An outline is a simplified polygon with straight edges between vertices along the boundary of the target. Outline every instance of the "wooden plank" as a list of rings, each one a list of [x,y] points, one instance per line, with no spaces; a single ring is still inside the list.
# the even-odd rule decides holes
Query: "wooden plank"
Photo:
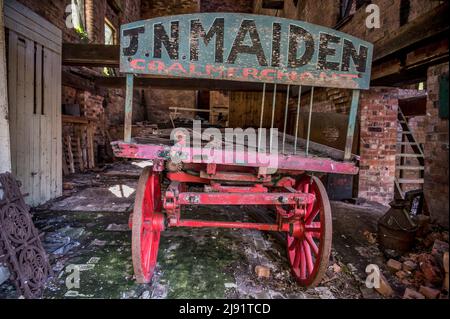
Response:
[[[42,45],[36,43],[36,53],[35,62],[36,62],[35,69],[35,89],[34,87],[35,93],[35,114],[41,115],[42,113],[42,74],[43,70],[42,65],[42,59],[43,49]]]
[[[66,155],[65,151],[63,151],[62,166],[63,177],[64,176],[70,175],[68,174],[70,173],[69,168],[67,164]]]
[[[398,179],[398,183],[401,184],[424,184],[424,179]]]
[[[62,38],[62,34],[61,30],[49,22],[45,20],[40,16],[25,6],[14,0],[5,0],[5,4],[4,8],[6,16],[6,12],[16,12],[22,16],[22,17],[17,18],[26,25],[31,22],[35,24],[39,25],[39,27],[45,29],[45,34],[49,34],[49,38],[50,37]]]
[[[62,46],[62,64],[69,66],[103,67],[119,67],[120,50],[120,46],[116,45],[90,44],[86,44],[64,43]]]
[[[62,94],[61,92],[62,88],[61,84],[62,80],[61,63],[61,55],[57,54],[57,58],[55,59],[56,69],[57,67],[56,73],[57,103],[56,101],[57,109],[57,120],[56,118],[57,131],[56,135],[57,139],[57,148],[58,152],[57,163],[57,189],[56,196],[61,196],[63,189],[62,164],[62,118],[61,120],[62,112],[61,108],[62,104]]]
[[[35,159],[37,162],[39,154],[35,155],[35,142],[37,142],[34,124],[34,92],[35,94],[34,85],[34,75],[35,69],[34,60],[35,50],[34,41],[26,39],[25,41],[26,49],[25,74],[25,107],[24,105],[25,112],[21,115],[25,117],[24,121],[27,123],[26,127],[22,128],[26,133],[26,140],[21,141],[21,143],[25,143],[28,147],[27,152],[27,158],[25,159],[27,167],[25,172],[28,176],[26,184],[22,186],[24,192],[30,194],[29,204],[34,205],[39,201],[39,196],[38,191],[35,190],[34,185],[39,182],[38,170],[35,170]]]
[[[15,175],[17,172],[17,138],[16,134],[17,130],[17,83],[18,71],[17,50],[18,40],[17,35],[14,31],[10,30],[9,33],[9,44],[8,67],[8,89],[9,111],[10,138],[11,156],[11,161],[12,171]]]
[[[12,161],[17,163],[17,170],[15,174],[18,180],[25,184],[27,178],[26,174],[27,168],[27,161],[28,147],[25,143],[28,134],[27,129],[29,123],[25,122],[25,72],[26,49],[24,40],[19,37],[17,44],[17,62],[18,66],[17,73],[17,98],[15,107],[17,114],[17,122],[16,131],[12,134],[16,134],[16,157]]]
[[[72,87],[76,89],[81,90],[93,92],[96,92],[96,88],[91,80],[87,79],[84,77],[71,73],[72,72],[63,71],[62,74],[62,85]],[[119,84],[115,86],[119,87]]]
[[[91,123],[87,128],[87,142],[88,154],[89,168],[95,168],[95,164],[94,147],[94,131],[93,126]]]
[[[397,166],[396,169],[399,170],[423,170],[426,168],[423,166]]]
[[[70,173],[75,173],[74,159],[73,155],[72,146],[71,136],[68,134],[67,133],[64,137],[64,138],[65,157],[68,167]]]
[[[131,141],[132,133],[132,122],[133,100],[133,91],[134,75],[132,74],[127,74],[126,81],[126,87],[125,108],[124,131],[124,139],[127,143]]]
[[[171,78],[169,77],[163,78],[159,76],[147,76],[145,77],[135,77],[134,82],[134,88],[147,88],[152,87],[160,89],[179,90],[198,90],[221,91],[236,91],[241,92],[245,91],[254,92],[261,92],[263,85],[260,83],[256,83],[237,81],[229,81],[217,80],[199,79],[177,78]],[[94,79],[96,87],[115,88],[122,89],[126,87],[126,77],[98,77]],[[277,85],[277,92],[287,92],[287,86],[285,85]],[[267,84],[267,92],[273,91],[273,84]]]
[[[425,157],[421,154],[396,154],[397,157],[405,157],[418,158],[422,158]]]
[[[52,86],[51,77],[51,52],[48,48],[44,48],[43,53],[43,68],[44,72],[43,77],[44,86],[43,95],[44,93],[43,102],[43,110],[41,131],[42,135],[42,146],[41,151],[43,162],[43,179],[41,187],[42,192],[41,195],[41,200],[45,202],[50,199],[51,187],[50,188],[51,180],[51,162],[52,158],[51,127],[52,123],[51,122],[51,84]]]
[[[61,46],[56,45],[54,42],[44,37],[39,34],[34,32],[33,29],[29,28],[25,25],[19,23],[12,19],[7,16],[5,16],[5,26],[9,29],[13,30],[19,34],[28,38],[43,45],[44,46],[56,52],[61,52]]]
[[[75,152],[78,163],[78,166],[81,172],[83,172],[85,171],[85,167],[83,162],[83,158],[81,144],[81,138],[79,134],[77,134],[75,138]]]
[[[415,44],[433,36],[444,33],[449,29],[447,18],[448,2],[446,1],[441,5],[431,10],[427,13],[417,18],[396,30],[392,30],[387,37],[385,37],[374,43],[374,62]]]
[[[58,184],[57,179],[57,172],[60,167],[58,164],[58,161],[61,155],[58,146],[59,132],[58,128],[58,124],[61,120],[58,116],[58,112],[61,108],[60,104],[58,105],[59,98],[57,97],[61,94],[59,89],[60,85],[58,82],[58,72],[59,68],[57,64],[58,63],[57,54],[53,52],[51,54],[51,60],[50,60],[52,72],[51,83],[52,83],[50,95],[51,97],[51,143],[52,155],[50,176],[51,182],[51,198],[57,197],[57,188]]]
[[[82,117],[67,115],[62,115],[62,122],[65,123],[82,124],[86,124],[86,126],[89,122],[89,119],[86,117]]]

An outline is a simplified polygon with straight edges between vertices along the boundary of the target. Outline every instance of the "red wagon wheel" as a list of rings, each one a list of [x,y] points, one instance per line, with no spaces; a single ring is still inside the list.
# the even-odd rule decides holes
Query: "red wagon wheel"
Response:
[[[299,181],[296,188],[299,191],[312,194],[316,196],[315,202],[306,206],[306,215],[294,224],[294,231],[287,234],[287,244],[288,258],[294,275],[299,284],[306,287],[313,287],[319,284],[327,268],[331,251],[332,233],[332,221],[330,203],[325,189],[321,181],[316,177],[305,176]]]
[[[156,264],[160,238],[160,233],[164,228],[164,215],[161,213],[162,207],[160,181],[160,175],[154,172],[151,167],[146,167],[140,177],[137,189],[132,220],[132,256],[135,276],[138,283],[149,283],[153,275]]]

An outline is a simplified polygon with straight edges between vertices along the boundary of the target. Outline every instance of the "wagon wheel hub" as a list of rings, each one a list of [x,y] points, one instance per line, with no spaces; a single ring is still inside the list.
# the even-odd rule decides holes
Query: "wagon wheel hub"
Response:
[[[304,222],[300,219],[298,219],[294,221],[294,222],[290,224],[289,235],[289,236],[293,237],[297,239],[303,239],[304,237],[305,231],[305,227]]]

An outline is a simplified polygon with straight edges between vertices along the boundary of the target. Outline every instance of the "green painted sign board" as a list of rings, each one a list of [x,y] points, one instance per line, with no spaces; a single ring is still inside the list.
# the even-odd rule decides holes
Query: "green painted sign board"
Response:
[[[368,89],[370,82],[373,45],[347,34],[331,29],[296,20],[292,20],[269,16],[227,13],[203,13],[163,17],[126,24],[121,27],[121,54],[120,69],[122,73],[158,75],[170,77],[201,78],[240,81],[357,89]]]

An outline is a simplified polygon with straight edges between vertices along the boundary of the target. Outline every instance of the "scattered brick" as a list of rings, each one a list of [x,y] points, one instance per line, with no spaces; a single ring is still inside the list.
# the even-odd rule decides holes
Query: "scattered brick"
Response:
[[[443,264],[445,272],[445,273],[449,273],[449,253],[448,251],[444,253],[443,258]]]
[[[427,299],[436,299],[439,297],[440,293],[440,291],[436,289],[430,287],[422,286],[421,286],[419,290],[420,293],[424,295]]]
[[[391,297],[394,293],[393,289],[392,288],[385,277],[383,276],[385,275],[380,274],[380,287],[378,288],[375,287],[375,290],[379,293],[385,297]]]
[[[270,269],[266,267],[262,266],[256,266],[255,268],[255,272],[258,277],[261,278],[270,278]]]
[[[401,280],[402,280],[410,276],[410,274],[408,272],[401,270],[397,272],[396,271],[396,276]]]
[[[404,291],[403,299],[425,299],[425,296],[417,291],[410,288],[406,288],[405,293]]]
[[[408,271],[411,272],[417,269],[417,264],[411,260],[405,260],[407,261],[403,262],[402,268],[404,271]]]
[[[444,277],[441,270],[437,265],[436,259],[431,255],[429,254],[421,254],[418,258],[420,269],[422,272],[425,279],[430,283],[434,285],[439,285],[441,284]]]
[[[391,271],[396,272],[402,270],[402,263],[398,261],[393,259],[389,259],[387,263],[387,266]]]

